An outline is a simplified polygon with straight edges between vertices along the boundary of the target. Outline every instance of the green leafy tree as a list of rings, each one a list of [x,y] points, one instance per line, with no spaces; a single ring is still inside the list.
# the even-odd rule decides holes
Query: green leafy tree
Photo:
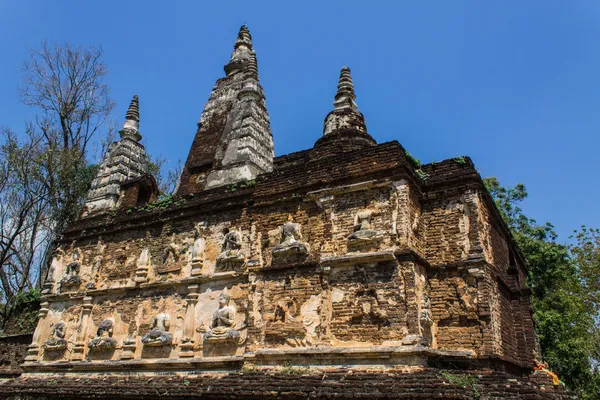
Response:
[[[519,205],[528,195],[525,186],[521,184],[508,188],[501,186],[496,178],[489,178],[484,180],[503,217],[511,229],[516,240],[526,259],[528,267],[528,282],[532,291],[532,295],[537,334],[544,359],[563,381],[583,399],[600,399],[600,374],[597,367],[600,360],[599,353],[600,345],[598,341],[598,290],[595,296],[589,292],[590,287],[598,287],[600,259],[598,231],[586,230],[577,234],[579,241],[577,245],[571,247],[557,242],[557,235],[550,223],[540,224],[525,215]]]

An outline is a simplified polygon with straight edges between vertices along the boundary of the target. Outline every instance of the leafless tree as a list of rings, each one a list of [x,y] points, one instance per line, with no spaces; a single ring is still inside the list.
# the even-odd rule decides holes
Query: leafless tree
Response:
[[[155,157],[151,155],[147,155],[148,159],[149,173],[155,177],[160,193],[170,195],[174,192],[179,181],[183,165],[181,160],[174,161],[174,162],[161,155]]]
[[[26,104],[42,110],[42,119],[47,127],[57,124],[59,129],[44,130],[48,143],[59,139],[49,133],[59,133],[63,148],[77,148],[84,156],[90,141],[107,120],[114,106],[114,102],[109,97],[109,89],[104,80],[107,70],[102,60],[103,51],[101,47],[92,47],[85,49],[68,45],[53,46],[43,43],[40,48],[31,51],[29,60],[23,63],[24,80],[20,90],[22,101]]]

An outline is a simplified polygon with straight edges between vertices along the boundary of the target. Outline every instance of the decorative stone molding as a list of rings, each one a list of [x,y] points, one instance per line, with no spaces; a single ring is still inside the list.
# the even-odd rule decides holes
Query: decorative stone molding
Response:
[[[146,283],[150,266],[151,257],[150,256],[150,249],[146,246],[142,251],[137,261],[137,267],[134,279],[134,282],[138,284]]]
[[[188,294],[185,301],[187,302],[183,328],[183,336],[180,347],[180,357],[194,357],[194,350],[196,346],[196,342],[194,338],[195,334],[195,308],[200,295],[198,293],[199,289],[199,285],[188,285]]]
[[[83,298],[82,315],[79,329],[76,336],[76,340],[71,357],[71,361],[80,361],[84,359],[84,353],[86,344],[85,341],[87,337],[87,333],[90,315],[93,307],[93,300],[91,296],[87,296]]]
[[[191,253],[191,276],[198,276],[202,274],[203,270],[205,254],[205,239],[201,235],[201,224],[195,225],[195,235]]]
[[[34,332],[31,345],[28,346],[27,355],[24,361],[36,361],[38,358],[40,347],[40,337],[42,329],[42,324],[48,314],[49,310],[49,302],[43,301],[40,305],[40,309],[38,313],[38,321],[40,321],[37,326]]]

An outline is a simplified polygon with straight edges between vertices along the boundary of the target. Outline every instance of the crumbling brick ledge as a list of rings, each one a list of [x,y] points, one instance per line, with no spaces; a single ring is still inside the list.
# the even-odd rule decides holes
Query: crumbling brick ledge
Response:
[[[17,378],[0,380],[0,398],[9,400],[134,399],[259,399],[479,399],[575,399],[560,387],[554,386],[548,376],[517,377],[501,372],[489,370],[445,370],[429,368],[403,368],[395,370],[354,370],[346,368],[323,368],[317,369],[288,366],[266,369],[247,366],[237,372],[217,372],[193,374],[182,374],[172,373],[145,375],[126,373],[75,375],[67,373],[61,374],[27,374]]]

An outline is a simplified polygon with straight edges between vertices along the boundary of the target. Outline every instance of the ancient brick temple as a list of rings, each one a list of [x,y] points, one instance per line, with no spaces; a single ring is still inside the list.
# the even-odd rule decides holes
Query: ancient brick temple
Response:
[[[524,260],[469,157],[460,157],[420,166],[397,141],[379,144],[369,133],[363,114],[358,110],[350,68],[342,67],[332,110],[325,118],[323,134],[310,149],[276,158],[265,99],[249,30],[241,28],[223,78],[217,81],[202,114],[175,196],[159,199],[155,180],[147,174],[144,148],[140,143],[140,113],[137,95],[131,103],[119,140],[110,150],[92,186],[83,214],[61,237],[45,286],[40,318],[23,367],[24,375],[0,386],[0,394],[21,393],[36,398],[288,398],[568,398],[545,374],[530,375],[538,354]]]

